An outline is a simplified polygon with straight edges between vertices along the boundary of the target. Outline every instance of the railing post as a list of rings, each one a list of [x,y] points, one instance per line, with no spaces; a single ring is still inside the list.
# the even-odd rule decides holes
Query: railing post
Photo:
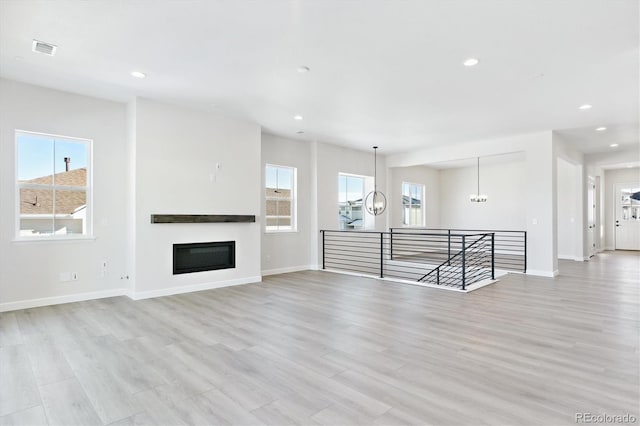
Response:
[[[462,275],[462,288],[464,291],[466,287],[465,276],[465,258],[466,252],[465,239],[465,235],[462,235],[462,250],[461,255]]]
[[[384,234],[382,231],[380,234],[380,278],[383,278],[384,276],[383,269],[384,265],[383,252],[384,238]]]
[[[393,260],[393,228],[390,228],[390,260]]]
[[[448,229],[448,264],[450,267],[451,249],[451,231],[452,230]]]
[[[325,231],[323,230],[321,230],[322,238],[322,268],[324,271],[325,267]]]
[[[440,269],[438,266],[437,271],[437,285],[439,285]]]
[[[527,231],[524,231],[524,271],[522,272],[526,273],[527,269]]]
[[[491,236],[491,276],[492,280],[495,280],[495,233],[492,233]]]

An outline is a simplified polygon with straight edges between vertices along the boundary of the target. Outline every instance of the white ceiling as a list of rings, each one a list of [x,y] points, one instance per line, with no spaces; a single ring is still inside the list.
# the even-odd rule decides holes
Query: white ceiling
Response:
[[[259,123],[268,132],[304,140],[316,139],[367,150],[376,143],[383,154],[524,132],[567,129],[566,136],[578,144],[582,138],[589,153],[607,149],[612,140],[625,145],[638,145],[639,87],[638,0],[506,0],[379,1],[375,0],[172,1],[166,0],[20,1],[0,0],[0,76],[73,92],[123,101],[139,96],[210,110]],[[50,57],[30,51],[33,38],[59,45],[57,56]],[[480,64],[470,69],[461,65],[467,57],[479,57]],[[128,74],[136,69],[149,75],[145,80],[134,79]],[[601,124],[612,130],[605,137],[592,131]],[[302,64],[312,69],[303,75],[295,70]],[[582,112],[577,107],[587,102],[594,107]],[[303,121],[292,120],[297,113],[305,116]]]
[[[525,153],[520,151],[521,152],[516,152],[497,155],[484,156],[480,158],[480,167],[490,166],[500,164],[511,164],[525,161],[526,157]],[[446,161],[431,163],[427,164],[428,167],[441,170],[454,168],[477,167],[478,163],[478,157],[469,158]]]

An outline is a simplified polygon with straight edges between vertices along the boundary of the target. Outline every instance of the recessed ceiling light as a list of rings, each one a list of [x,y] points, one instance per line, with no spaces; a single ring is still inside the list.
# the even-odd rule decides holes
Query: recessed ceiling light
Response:
[[[587,110],[592,108],[592,105],[588,104],[584,104],[578,107],[580,108],[578,109],[583,110]]]
[[[22,56],[15,56],[14,59],[18,61],[20,61],[24,59]]]
[[[134,77],[137,78],[142,79],[146,77],[146,74],[139,71],[133,71],[129,74]]]
[[[300,130],[295,133],[299,134],[304,134],[304,131]]]
[[[476,58],[467,58],[463,63],[464,66],[471,67],[477,65],[479,62],[480,61]]]
[[[607,127],[602,126],[595,129],[595,130],[599,132],[601,132],[607,130]]]
[[[610,147],[615,148],[619,146],[619,144],[615,143],[611,144],[610,143]]]
[[[630,165],[625,166],[628,168],[632,168],[634,166]]]
[[[301,120],[304,118],[300,115],[295,115],[293,118],[296,120]]]
[[[310,71],[310,68],[307,66],[299,66],[297,69],[298,72],[301,73],[306,73]]]

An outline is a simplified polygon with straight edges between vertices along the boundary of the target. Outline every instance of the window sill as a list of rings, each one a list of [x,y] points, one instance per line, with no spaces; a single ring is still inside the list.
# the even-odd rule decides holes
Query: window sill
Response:
[[[267,234],[288,234],[297,233],[300,231],[296,230],[265,230],[264,233]]]
[[[12,242],[21,244],[24,243],[45,243],[52,242],[50,243],[69,242],[89,242],[94,241],[98,238],[95,236],[86,236],[72,236],[44,237],[18,238],[13,238]]]

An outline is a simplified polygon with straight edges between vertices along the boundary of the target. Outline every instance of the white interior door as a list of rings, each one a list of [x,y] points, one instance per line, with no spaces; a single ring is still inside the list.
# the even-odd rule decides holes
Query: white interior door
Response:
[[[616,189],[615,209],[616,213],[615,220],[615,248],[618,250],[640,250],[640,183],[627,185],[617,184]]]
[[[596,192],[595,182],[594,182],[593,178],[589,178],[588,196],[587,209],[587,222],[588,228],[587,233],[588,255],[592,257],[595,253],[596,208],[595,196]]]

